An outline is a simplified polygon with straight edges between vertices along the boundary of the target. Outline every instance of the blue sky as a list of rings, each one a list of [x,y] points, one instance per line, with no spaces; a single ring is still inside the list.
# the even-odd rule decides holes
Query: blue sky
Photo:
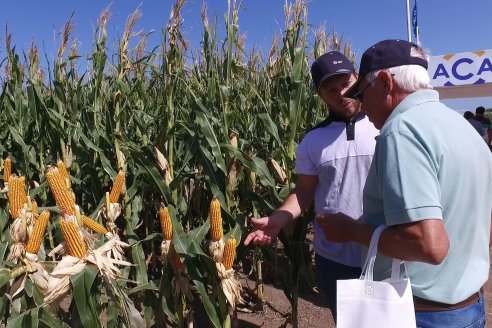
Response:
[[[139,1],[123,0],[94,0],[76,1],[72,0],[16,1],[0,0],[0,59],[4,58],[5,25],[13,35],[12,42],[17,48],[28,49],[33,37],[36,44],[51,58],[55,56],[59,41],[58,33],[70,15],[74,11],[74,20],[77,24],[74,34],[78,39],[80,52],[84,54],[89,53],[93,39],[93,33],[100,12],[111,3],[112,17],[108,24],[108,38],[111,42],[121,37],[127,17],[141,4],[142,17],[135,29],[147,32],[154,31],[149,40],[149,48],[160,45],[161,31],[167,22],[170,10],[174,1],[166,0]],[[492,49],[492,20],[490,16],[492,9],[492,0],[451,1],[441,0],[418,0],[418,16],[421,44],[433,55],[438,55],[479,50]],[[352,44],[359,57],[366,48],[383,39],[396,38],[407,39],[406,0],[346,0],[342,1],[320,0],[309,0],[308,5],[308,21],[315,29],[324,24],[329,32],[334,26]],[[279,34],[284,25],[283,6],[285,0],[243,0],[239,18],[240,31],[248,33],[246,45],[250,47],[255,44],[269,50],[273,34]],[[198,47],[202,31],[200,12],[202,1],[188,0],[183,9],[183,32],[193,47]],[[470,99],[448,100],[447,104],[456,109],[473,109],[479,105],[492,108],[492,97]],[[215,13],[218,19],[219,27],[224,25],[223,16],[227,9],[227,0],[208,0],[209,18]],[[414,0],[410,0],[410,9],[412,9]]]

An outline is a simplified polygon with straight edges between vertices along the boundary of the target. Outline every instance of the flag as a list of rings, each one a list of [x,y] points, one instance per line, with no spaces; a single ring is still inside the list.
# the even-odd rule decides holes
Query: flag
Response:
[[[418,38],[418,29],[417,12],[417,0],[415,0],[415,1],[412,13],[412,22],[413,32],[415,37]]]

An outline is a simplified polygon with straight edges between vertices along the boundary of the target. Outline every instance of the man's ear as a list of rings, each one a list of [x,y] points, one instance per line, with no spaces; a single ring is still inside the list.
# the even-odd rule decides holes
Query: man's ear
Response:
[[[384,88],[385,92],[390,93],[394,86],[394,82],[392,78],[392,74],[390,72],[386,71],[381,71],[378,73],[378,77],[384,84]]]

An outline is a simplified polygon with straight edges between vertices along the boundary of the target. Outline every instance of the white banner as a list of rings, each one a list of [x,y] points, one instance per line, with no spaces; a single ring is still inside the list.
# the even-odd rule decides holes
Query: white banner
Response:
[[[436,88],[469,85],[474,85],[478,86],[488,83],[492,83],[492,50],[480,50],[482,51],[469,52],[454,54],[439,56],[431,56],[428,71],[431,80],[431,84]]]

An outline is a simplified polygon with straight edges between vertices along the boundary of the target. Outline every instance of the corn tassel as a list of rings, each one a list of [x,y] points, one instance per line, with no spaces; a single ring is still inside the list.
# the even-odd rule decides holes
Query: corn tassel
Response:
[[[161,228],[164,238],[164,240],[171,240],[173,235],[172,224],[172,222],[169,213],[168,208],[161,205],[159,212],[159,213]]]
[[[75,211],[75,201],[71,190],[67,187],[66,183],[57,168],[49,166],[46,174],[49,186],[55,198],[56,203],[60,210],[60,211],[64,210],[68,215],[74,215]]]
[[[112,203],[117,203],[122,193],[124,184],[125,182],[125,173],[124,171],[120,169],[114,181],[113,186],[111,190],[109,198],[111,204]]]
[[[211,240],[213,241],[217,241],[222,239],[223,237],[223,232],[221,212],[221,208],[219,200],[215,197],[214,196],[210,204],[210,232]]]
[[[26,252],[33,254],[37,254],[41,245],[44,235],[49,219],[50,212],[45,210],[41,214],[35,223],[26,248]]]
[[[10,177],[11,173],[11,161],[10,157],[7,157],[4,162],[4,171],[3,175],[4,185],[9,182]]]
[[[81,235],[79,234],[79,230],[73,222],[64,218],[60,218],[60,226],[69,254],[75,257],[82,258],[86,257],[87,251],[86,246],[82,239]]]
[[[226,270],[230,270],[231,269],[233,265],[236,252],[236,240],[234,236],[230,236],[232,237],[229,237],[225,245],[224,249],[223,258],[222,262]]]
[[[25,189],[25,176],[17,177],[13,174],[9,179],[9,188],[8,193],[9,207],[11,215],[13,219],[17,219],[27,199],[27,195]]]
[[[57,164],[58,172],[67,187],[67,188],[71,189],[71,182],[70,177],[68,173],[68,171],[63,161],[59,160],[58,160]]]
[[[108,231],[105,227],[92,219],[84,215],[81,215],[81,219],[83,224],[84,225],[93,231],[93,232],[98,233],[106,234]]]

